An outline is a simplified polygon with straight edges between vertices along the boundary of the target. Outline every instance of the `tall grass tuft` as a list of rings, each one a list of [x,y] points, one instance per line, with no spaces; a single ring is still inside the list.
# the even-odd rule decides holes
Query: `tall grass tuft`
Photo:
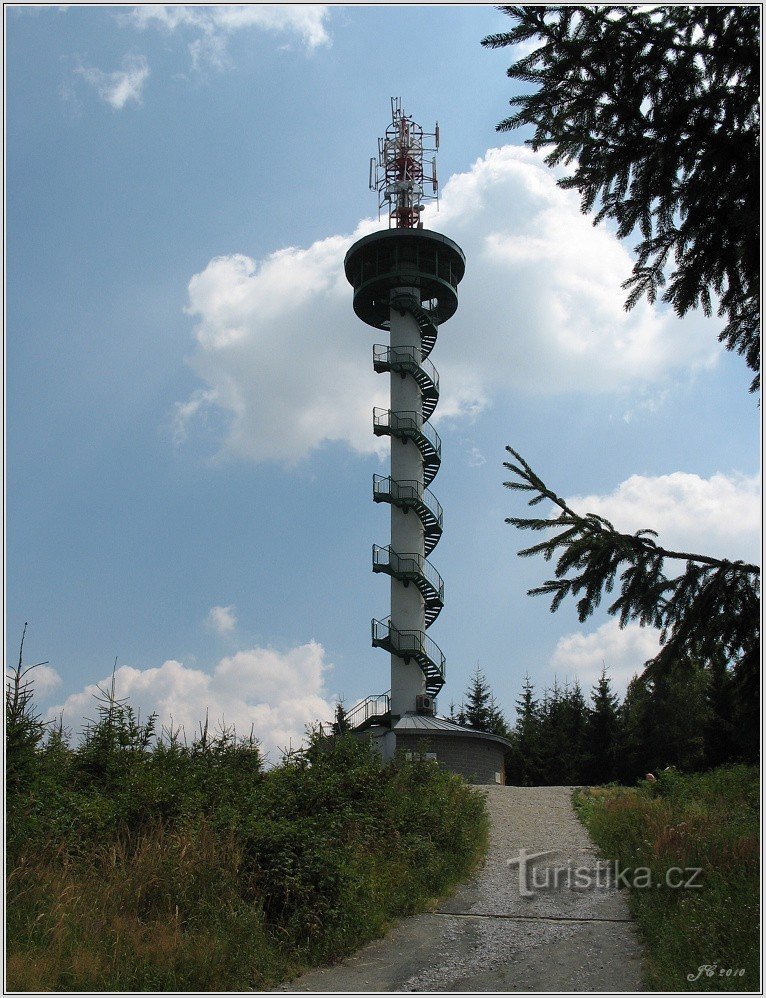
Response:
[[[648,990],[673,991],[750,991],[759,989],[759,891],[760,869],[759,817],[759,775],[754,767],[732,765],[703,774],[681,774],[672,769],[662,773],[654,784],[642,780],[637,789],[609,787],[576,792],[575,806],[603,856],[629,869],[650,868],[652,889],[631,888],[629,900],[645,946],[645,984]],[[666,874],[673,868],[702,870],[693,882],[701,887],[669,887]],[[671,882],[690,879],[671,873]]]

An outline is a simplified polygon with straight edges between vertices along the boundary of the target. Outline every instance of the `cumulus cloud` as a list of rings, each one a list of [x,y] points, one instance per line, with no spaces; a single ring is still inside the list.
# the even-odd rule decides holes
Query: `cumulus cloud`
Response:
[[[707,479],[695,474],[676,472],[656,477],[635,475],[624,481],[610,494],[573,497],[567,501],[576,511],[593,512],[606,518],[619,530],[629,533],[647,527],[659,532],[658,543],[670,549],[727,558],[757,562],[760,558],[761,489],[759,476],[713,474]]]
[[[140,105],[144,85],[150,74],[150,70],[146,58],[141,55],[126,55],[122,62],[123,69],[112,72],[105,72],[97,68],[80,66],[74,70],[96,89],[98,96],[116,110],[123,109],[130,101]]]
[[[551,659],[551,670],[560,677],[579,680],[585,695],[599,679],[602,667],[606,667],[613,689],[622,698],[628,685],[634,675],[641,673],[645,662],[655,656],[659,650],[659,631],[653,628],[630,624],[621,630],[618,620],[609,620],[595,631],[587,634],[576,632],[565,635],[559,639]]]
[[[442,395],[436,419],[474,417],[504,393],[545,395],[646,390],[677,374],[713,364],[720,352],[715,323],[695,314],[680,320],[643,302],[626,314],[621,283],[630,273],[633,261],[624,246],[604,227],[595,228],[580,212],[576,194],[556,188],[554,173],[543,164],[543,154],[512,145],[490,150],[464,173],[453,176],[444,187],[440,215],[429,205],[424,225],[447,232],[466,250],[467,272],[460,288],[461,306],[456,316],[442,328],[433,359],[440,371]],[[176,408],[176,437],[180,438],[213,407],[227,416],[224,450],[249,459],[294,462],[327,441],[340,440],[359,453],[380,451],[370,428],[370,406],[384,404],[387,388],[372,372],[369,353],[372,342],[384,338],[356,320],[341,263],[350,243],[379,227],[367,219],[350,236],[332,235],[305,248],[282,248],[259,262],[241,254],[215,258],[189,282],[189,312],[197,321],[191,365],[206,386]]]
[[[175,439],[183,437],[194,420],[203,419],[213,405],[228,415],[227,449],[237,455],[255,460],[296,461],[326,441],[341,440],[359,453],[383,451],[383,444],[371,433],[371,405],[385,405],[387,386],[372,370],[370,341],[349,317],[349,289],[341,268],[349,238],[332,237],[305,250],[286,249],[273,254],[259,264],[241,254],[213,259],[189,284],[189,312],[200,320],[196,330],[197,348],[189,363],[209,387],[175,408]]]
[[[214,630],[221,635],[225,635],[231,633],[235,628],[237,621],[233,606],[212,606],[208,614],[207,621],[209,626]]]
[[[169,5],[147,4],[132,8],[122,15],[125,21],[140,29],[157,28],[170,32],[183,30],[196,36],[188,43],[193,66],[199,69],[204,63],[221,70],[231,65],[227,49],[228,38],[237,32],[250,29],[293,35],[310,50],[329,44],[330,38],[325,26],[330,9],[323,5],[285,5],[267,4],[245,5],[230,4],[218,5]]]
[[[139,669],[123,666],[115,671],[116,696],[127,699],[143,718],[156,711],[161,724],[182,726],[188,738],[192,738],[208,712],[211,728],[218,722],[236,726],[238,733],[247,735],[252,727],[272,762],[277,761],[281,749],[297,746],[303,741],[306,725],[332,718],[334,697],[327,692],[324,679],[331,668],[321,644],[313,641],[282,653],[270,648],[255,647],[221,659],[211,673],[169,659],[157,668]],[[64,724],[76,732],[82,731],[85,719],[94,715],[93,695],[112,681],[107,677],[71,696],[48,712],[49,719],[63,714]]]

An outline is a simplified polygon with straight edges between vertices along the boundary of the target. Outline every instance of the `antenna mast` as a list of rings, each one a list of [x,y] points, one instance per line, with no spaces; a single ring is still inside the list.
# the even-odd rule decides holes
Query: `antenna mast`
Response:
[[[378,157],[370,160],[370,189],[377,192],[379,219],[384,206],[388,214],[389,228],[422,228],[420,214],[424,209],[423,201],[438,201],[438,185],[435,155],[424,165],[425,154],[435,154],[439,147],[439,127],[437,122],[433,133],[424,133],[423,128],[402,112],[401,98],[391,98],[392,120],[383,137],[378,140]]]

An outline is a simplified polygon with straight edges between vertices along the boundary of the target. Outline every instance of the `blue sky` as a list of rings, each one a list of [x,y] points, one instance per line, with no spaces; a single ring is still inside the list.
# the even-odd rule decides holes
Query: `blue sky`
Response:
[[[192,727],[205,711],[259,733],[273,755],[341,695],[347,703],[387,688],[387,656],[370,648],[369,618],[386,615],[388,586],[370,571],[370,546],[387,541],[387,514],[371,502],[371,477],[387,465],[369,415],[387,385],[372,373],[371,347],[381,336],[355,320],[341,262],[351,240],[378,227],[366,173],[395,94],[427,129],[440,120],[442,205],[425,223],[457,240],[468,256],[459,312],[443,327],[432,359],[441,373],[443,466],[434,488],[445,510],[445,535],[433,559],[446,584],[446,607],[431,633],[448,658],[441,710],[460,699],[477,662],[509,715],[526,671],[542,687],[578,675],[587,688],[604,661],[620,690],[656,647],[655,634],[632,627],[620,632],[606,614],[580,625],[571,606],[554,615],[524,592],[547,577],[545,563],[515,557],[526,540],[503,521],[524,508],[503,486],[506,443],[520,450],[556,491],[630,530],[652,525],[667,544],[754,560],[759,550],[759,415],[744,364],[717,345],[718,321],[640,306],[626,316],[620,284],[631,268],[630,248],[579,214],[576,196],[555,187],[555,176],[516,134],[494,132],[508,108],[510,52],[482,50],[480,38],[509,24],[494,7],[159,7],[6,8],[7,549],[6,641],[11,661],[27,619],[26,659],[51,661],[39,680],[40,704],[80,730],[93,684],[105,679],[117,657],[120,688],[142,707]]]

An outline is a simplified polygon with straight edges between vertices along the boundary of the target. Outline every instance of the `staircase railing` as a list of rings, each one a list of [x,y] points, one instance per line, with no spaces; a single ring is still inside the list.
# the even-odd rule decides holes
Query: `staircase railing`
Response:
[[[385,693],[369,696],[352,707],[346,714],[346,721],[350,728],[358,728],[373,718],[385,715],[390,712],[390,690]]]
[[[423,580],[424,586],[432,590],[436,598],[443,603],[444,595],[444,583],[439,573],[426,558],[417,553],[411,553],[401,554],[396,552],[389,546],[373,545],[373,571],[383,571],[405,580],[410,579],[417,584],[418,580]]]
[[[426,691],[434,697],[443,687],[445,680],[445,658],[439,647],[424,631],[411,629],[396,629],[387,617],[384,621],[372,619],[372,646],[384,648],[406,661],[413,658],[417,661],[426,678]]]

